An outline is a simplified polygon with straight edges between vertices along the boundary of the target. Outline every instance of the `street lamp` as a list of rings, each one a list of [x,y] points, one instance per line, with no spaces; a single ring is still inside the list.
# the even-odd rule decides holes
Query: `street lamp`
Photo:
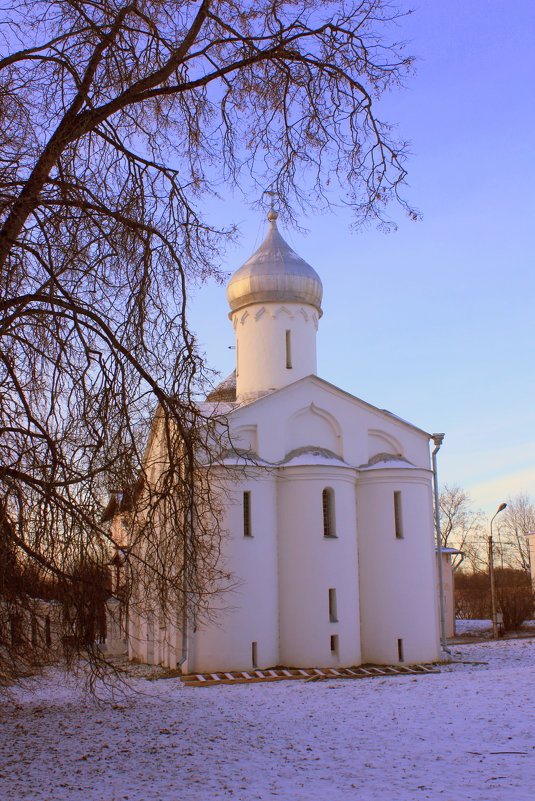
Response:
[[[442,646],[443,650],[450,654],[447,645],[446,629],[445,620],[445,610],[444,587],[442,557],[442,548],[440,518],[439,495],[437,464],[437,454],[443,442],[445,434],[441,433],[431,435],[435,447],[432,453],[433,474],[434,496],[435,530],[436,528],[436,550],[438,562],[439,593],[440,611],[440,626]]]
[[[493,638],[497,639],[498,635],[495,584],[494,577],[493,546],[492,524],[497,515],[507,507],[507,503],[501,503],[490,522],[490,535],[488,539],[489,567],[491,602],[491,610],[492,622]]]

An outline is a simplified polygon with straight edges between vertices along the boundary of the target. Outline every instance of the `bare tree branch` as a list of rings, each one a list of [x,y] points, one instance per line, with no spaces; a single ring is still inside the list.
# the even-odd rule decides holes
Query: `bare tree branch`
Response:
[[[0,662],[9,650],[16,616],[33,613],[29,587],[69,604],[65,637],[93,631],[87,620],[111,589],[101,579],[93,604],[87,590],[92,578],[105,575],[114,549],[125,545],[101,520],[111,491],[132,543],[127,567],[140,577],[135,601],[177,613],[177,601],[200,615],[209,613],[209,597],[230,580],[218,562],[220,532],[214,472],[225,429],[199,405],[209,376],[186,320],[188,286],[220,275],[221,249],[234,230],[220,231],[204,216],[205,201],[223,182],[256,199],[269,184],[279,193],[283,212],[292,220],[298,208],[325,206],[341,197],[354,208],[357,222],[388,225],[387,206],[393,200],[415,215],[399,195],[405,176],[405,147],[377,117],[374,106],[381,93],[400,84],[412,66],[401,45],[387,37],[401,14],[390,0],[327,2],[320,0],[256,0],[246,4],[231,0],[114,0],[19,0],[0,13],[5,51],[0,63],[0,506]],[[164,439],[158,456],[151,449],[156,433]]]

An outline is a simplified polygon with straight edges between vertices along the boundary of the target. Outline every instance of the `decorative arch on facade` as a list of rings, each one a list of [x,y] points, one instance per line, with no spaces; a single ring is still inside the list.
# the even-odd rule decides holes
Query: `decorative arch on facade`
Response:
[[[255,313],[254,317],[256,321],[260,320],[263,316],[267,314],[267,311],[264,305]]]
[[[368,434],[368,459],[371,459],[378,454],[390,454],[396,456],[403,456],[403,449],[401,443],[392,435],[381,430],[373,429],[369,429]]]
[[[273,319],[276,319],[283,314],[287,315],[289,319],[293,319],[294,315],[293,314],[287,307],[283,306],[280,307],[274,311],[272,315]]]
[[[249,451],[253,453],[258,453],[258,442],[257,425],[244,425],[238,427],[231,432],[231,442],[234,449],[241,451]]]
[[[288,420],[286,427],[286,453],[298,448],[309,445],[324,448],[343,458],[343,442],[342,429],[336,418],[327,411],[311,403],[306,407],[299,410]]]

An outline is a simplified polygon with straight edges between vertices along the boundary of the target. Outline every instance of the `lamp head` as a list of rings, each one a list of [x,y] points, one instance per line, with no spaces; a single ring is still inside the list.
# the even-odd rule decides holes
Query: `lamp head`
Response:
[[[507,503],[502,503],[498,508],[497,512],[501,512],[502,511],[507,507]]]

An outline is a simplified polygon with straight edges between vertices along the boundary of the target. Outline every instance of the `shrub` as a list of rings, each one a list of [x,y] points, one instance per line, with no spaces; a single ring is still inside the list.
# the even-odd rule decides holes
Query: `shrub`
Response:
[[[508,631],[519,627],[523,621],[530,618],[533,612],[535,599],[530,577],[526,571],[509,568],[495,568],[496,601],[497,611],[503,615],[503,630]],[[456,575],[455,584],[455,593],[456,615],[461,619],[487,619],[491,617],[490,579],[488,572],[478,572],[468,573],[460,572]]]
[[[488,573],[478,572],[469,573],[459,572],[455,576],[455,596],[456,616],[461,619],[486,619],[491,616],[491,612],[489,578]]]
[[[495,569],[495,576],[497,607],[503,616],[503,627],[505,631],[518,628],[525,620],[530,618],[533,612],[535,600],[530,576],[526,571],[509,568]]]

